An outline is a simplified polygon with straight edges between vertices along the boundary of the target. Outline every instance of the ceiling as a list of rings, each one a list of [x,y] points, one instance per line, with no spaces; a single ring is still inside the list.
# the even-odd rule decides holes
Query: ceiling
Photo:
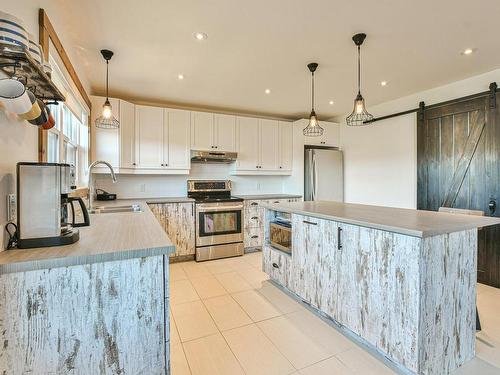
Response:
[[[496,0],[480,0],[473,2],[450,0],[369,0],[347,1],[319,0],[218,0],[204,1],[182,0],[173,1],[159,0],[88,0],[84,1],[61,1],[70,18],[65,26],[73,45],[66,47],[79,58],[94,95],[104,93],[105,64],[98,50],[106,47],[116,53],[110,63],[110,95],[145,102],[173,104],[293,118],[305,116],[310,110],[310,74],[305,65],[314,61],[320,63],[316,75],[316,112],[324,119],[350,112],[356,92],[356,50],[351,38],[356,32],[366,32],[368,36],[362,48],[362,91],[369,106],[492,70],[500,66],[500,51],[489,15],[500,14],[500,2]],[[197,30],[208,34],[208,38],[200,43],[192,36]],[[467,48],[478,49],[475,53],[465,56],[460,53]],[[382,80],[389,82],[384,88],[379,84]],[[185,76],[183,80],[177,79],[180,72]],[[269,95],[264,92],[266,88],[272,89]]]

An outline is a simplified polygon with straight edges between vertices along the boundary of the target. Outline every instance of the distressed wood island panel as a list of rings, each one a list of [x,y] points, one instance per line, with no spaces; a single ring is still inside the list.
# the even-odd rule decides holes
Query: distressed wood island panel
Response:
[[[169,256],[176,258],[185,259],[190,257],[194,259],[195,249],[195,228],[194,203],[188,202],[183,202],[179,203],[150,203],[149,207],[158,220],[168,236],[176,246],[176,251]]]
[[[168,275],[168,264],[164,265],[164,256],[149,257],[6,274],[0,276],[0,337],[2,348],[0,352],[0,373],[5,375],[38,374],[169,374]]]
[[[337,326],[390,360],[403,373],[434,375],[448,374],[475,356],[475,316],[477,244],[477,229],[467,229],[426,237],[415,236],[310,216],[292,213],[292,252],[291,256],[271,247],[266,237],[263,258],[263,269],[276,282],[288,289],[301,299],[335,322]],[[276,207],[267,206],[266,222],[273,220]]]

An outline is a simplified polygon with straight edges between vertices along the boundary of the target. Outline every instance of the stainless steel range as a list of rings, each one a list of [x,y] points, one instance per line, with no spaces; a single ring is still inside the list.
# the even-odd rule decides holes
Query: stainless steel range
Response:
[[[244,254],[243,233],[243,218],[244,212],[242,199],[231,196],[231,180],[188,180],[188,197],[195,199],[196,224],[196,261],[202,261],[235,256],[240,256]]]

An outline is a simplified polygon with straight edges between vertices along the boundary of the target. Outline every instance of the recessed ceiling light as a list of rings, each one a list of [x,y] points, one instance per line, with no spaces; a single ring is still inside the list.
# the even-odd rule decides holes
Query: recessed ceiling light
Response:
[[[462,55],[469,55],[475,52],[476,50],[477,49],[468,48],[466,49],[462,52]]]
[[[329,102],[330,105],[333,105],[334,103],[333,99],[332,101],[331,99]]]
[[[269,89],[265,89],[265,94],[270,94],[271,92],[271,90]]]
[[[178,78],[179,80],[183,80],[184,79],[184,75],[182,74],[178,74]]]
[[[388,82],[386,81],[381,81],[380,85],[381,83],[381,86],[386,86]]]
[[[193,35],[196,40],[200,41],[204,40],[208,38],[208,35],[206,33],[200,32],[195,32]]]

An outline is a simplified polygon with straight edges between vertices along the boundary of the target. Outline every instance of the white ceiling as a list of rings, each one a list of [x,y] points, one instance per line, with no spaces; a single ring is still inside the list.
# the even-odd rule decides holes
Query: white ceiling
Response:
[[[468,77],[500,67],[500,50],[492,16],[500,14],[500,2],[496,0],[461,1],[451,0],[363,0],[351,1],[313,0],[215,0],[205,1],[183,0],[88,0],[84,1],[61,1],[70,15],[64,28],[70,31],[73,46],[65,46],[83,61],[82,65],[94,93],[103,94],[105,65],[99,52],[104,47],[116,52],[110,64],[110,94],[134,100],[212,108],[296,118],[307,115],[310,110],[310,75],[305,64],[314,61],[319,63],[316,82],[317,112],[323,119],[350,112],[356,91],[356,50],[351,38],[356,32],[366,32],[368,36],[362,48],[362,91],[369,106]],[[197,42],[192,34],[196,31],[208,33],[208,40]],[[460,52],[469,47],[478,49],[472,55],[462,56]],[[388,81],[386,88],[379,85],[382,80]],[[266,88],[273,90],[269,96],[263,92]],[[178,81],[179,72],[186,77]]]

